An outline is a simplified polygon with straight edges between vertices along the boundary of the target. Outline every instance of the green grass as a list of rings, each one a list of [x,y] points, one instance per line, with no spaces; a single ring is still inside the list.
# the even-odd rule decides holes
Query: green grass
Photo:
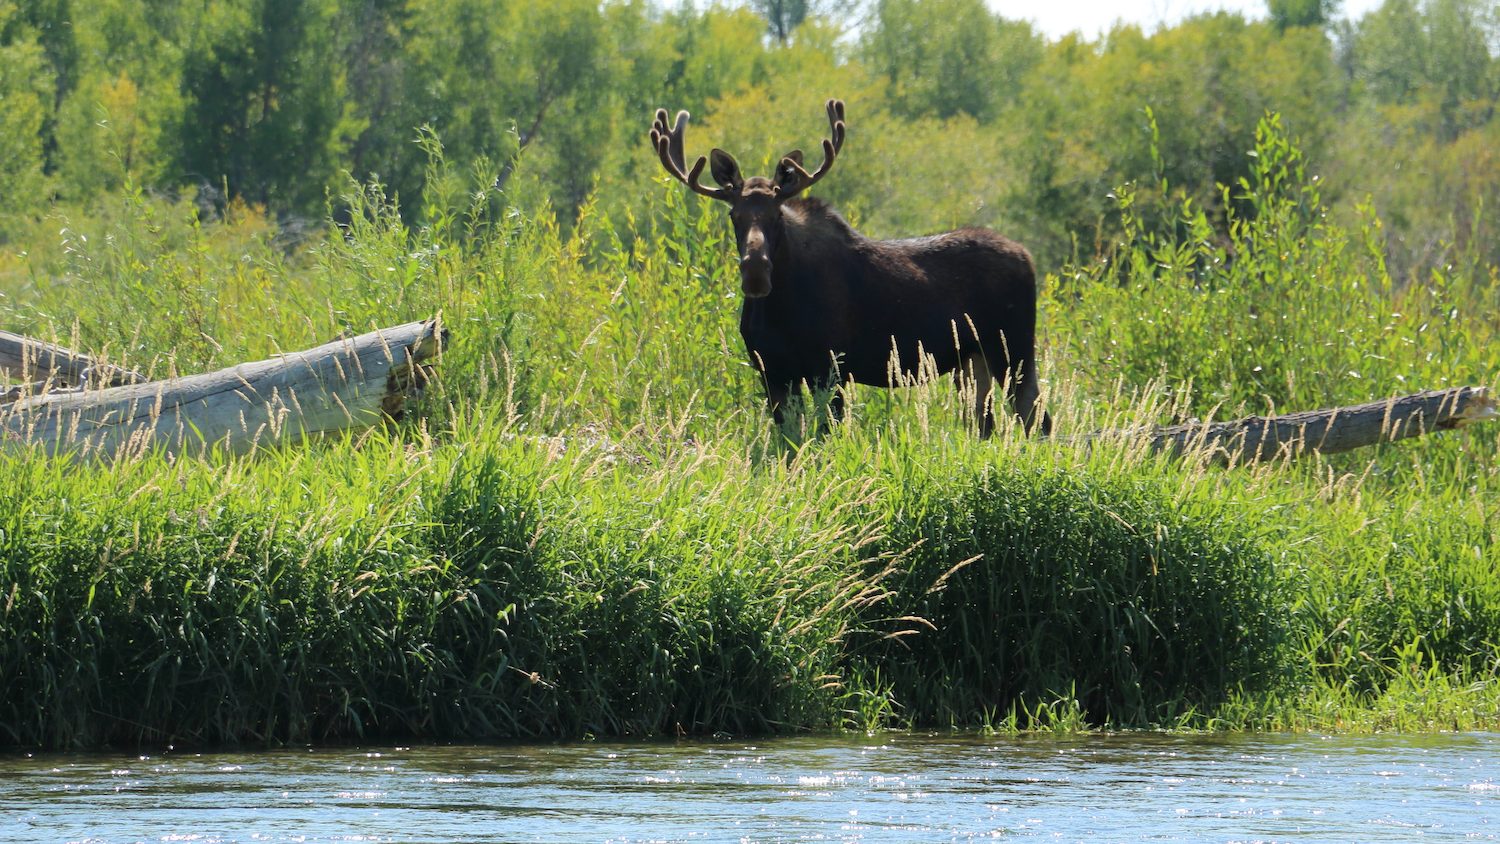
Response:
[[[363,438],[238,458],[68,464],[23,451],[0,454],[0,745],[71,747],[299,742],[384,737],[455,739],[895,728],[1074,731],[1099,728],[1417,730],[1500,727],[1500,491],[1493,424],[1324,460],[1227,470],[1145,454],[1129,441],[1075,445],[1067,434],[1185,417],[1305,409],[1460,383],[1500,384],[1500,272],[1474,258],[1412,281],[1385,274],[1377,227],[1350,234],[1330,222],[1295,150],[1267,123],[1254,179],[1229,191],[1221,230],[1188,203],[1162,218],[1138,219],[1122,191],[1131,237],[1108,259],[1052,275],[1043,309],[1045,389],[1060,437],[1025,441],[1009,421],[986,443],[967,430],[965,400],[945,380],[893,392],[856,390],[849,422],[821,435],[772,433],[738,338],[729,228],[720,211],[663,182],[653,215],[588,208],[565,235],[545,210],[496,209],[495,197],[458,190],[409,228],[376,189],[351,187],[349,224],[291,245],[252,208],[203,223],[186,206],[139,194],[119,196],[86,214],[59,207],[22,249],[0,256],[0,321],[158,374],[204,370],[440,312],[454,336],[416,420]]]

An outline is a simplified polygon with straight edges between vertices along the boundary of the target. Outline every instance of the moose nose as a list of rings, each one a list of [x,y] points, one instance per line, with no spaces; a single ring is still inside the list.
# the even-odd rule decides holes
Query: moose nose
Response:
[[[747,255],[741,259],[740,268],[742,280],[742,289],[747,298],[760,298],[769,294],[770,286],[771,262],[765,255]]]

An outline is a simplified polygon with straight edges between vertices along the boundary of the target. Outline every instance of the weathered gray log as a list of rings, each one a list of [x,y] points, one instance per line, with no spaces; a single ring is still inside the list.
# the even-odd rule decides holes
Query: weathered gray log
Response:
[[[0,409],[0,445],[9,449],[38,447],[49,453],[108,459],[160,449],[172,454],[199,453],[213,447],[243,454],[258,446],[290,444],[332,432],[366,428],[386,418],[399,416],[406,396],[426,378],[422,365],[439,351],[447,334],[435,320],[411,323],[338,340],[307,350],[204,374],[115,387],[30,396]]]
[[[45,391],[49,389],[78,387],[88,385],[107,387],[147,382],[145,376],[125,368],[101,362],[91,357],[51,343],[0,330],[0,376],[27,382],[33,382],[31,391]]]
[[[1485,387],[1462,387],[1414,394],[1352,406],[1266,417],[1254,417],[1215,423],[1197,422],[1155,429],[1148,434],[1148,444],[1153,450],[1179,454],[1202,454],[1217,462],[1233,465],[1247,462],[1294,458],[1313,453],[1333,453],[1417,436],[1497,417],[1495,399]]]

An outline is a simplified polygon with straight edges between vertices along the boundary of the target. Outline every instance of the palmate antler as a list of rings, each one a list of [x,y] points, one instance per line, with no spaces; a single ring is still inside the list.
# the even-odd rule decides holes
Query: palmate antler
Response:
[[[695,192],[708,197],[732,202],[732,192],[723,188],[711,188],[700,185],[698,181],[707,161],[706,156],[699,156],[690,171],[684,172],[683,134],[690,115],[686,110],[678,112],[674,127],[668,127],[668,113],[666,109],[658,109],[650,134],[651,143],[656,149],[663,166],[669,174],[684,183]]]
[[[800,164],[800,152],[782,158],[781,167],[790,169],[799,177],[795,184],[782,187],[778,195],[782,199],[788,199],[814,184],[827,174],[843,144],[846,132],[845,121],[845,105],[842,100],[830,99],[825,105],[831,127],[832,137],[823,141],[824,159],[817,170],[810,174]],[[661,117],[665,117],[665,112],[660,112]]]

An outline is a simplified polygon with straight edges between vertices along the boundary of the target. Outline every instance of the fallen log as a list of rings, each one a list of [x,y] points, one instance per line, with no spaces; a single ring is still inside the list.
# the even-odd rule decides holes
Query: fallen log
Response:
[[[1295,458],[1314,453],[1333,453],[1422,435],[1496,417],[1496,400],[1485,387],[1461,387],[1402,396],[1358,405],[1266,417],[1255,416],[1237,420],[1211,423],[1195,422],[1154,429],[1146,437],[1150,449],[1177,455],[1201,454],[1218,463],[1232,465],[1249,462]]]
[[[307,350],[204,374],[72,392],[31,395],[0,408],[0,446],[10,450],[33,447],[51,454],[71,454],[94,459],[138,455],[158,448],[170,454],[199,453],[217,447],[241,455],[259,446],[286,445],[333,432],[364,429],[386,418],[399,417],[406,397],[426,380],[425,364],[440,351],[447,335],[436,320],[411,323],[338,340]]]
[[[132,370],[99,361],[91,357],[51,343],[0,330],[0,375],[30,383],[27,392],[45,392],[51,389],[80,387],[88,385],[104,387],[118,386],[147,382],[146,377]]]

